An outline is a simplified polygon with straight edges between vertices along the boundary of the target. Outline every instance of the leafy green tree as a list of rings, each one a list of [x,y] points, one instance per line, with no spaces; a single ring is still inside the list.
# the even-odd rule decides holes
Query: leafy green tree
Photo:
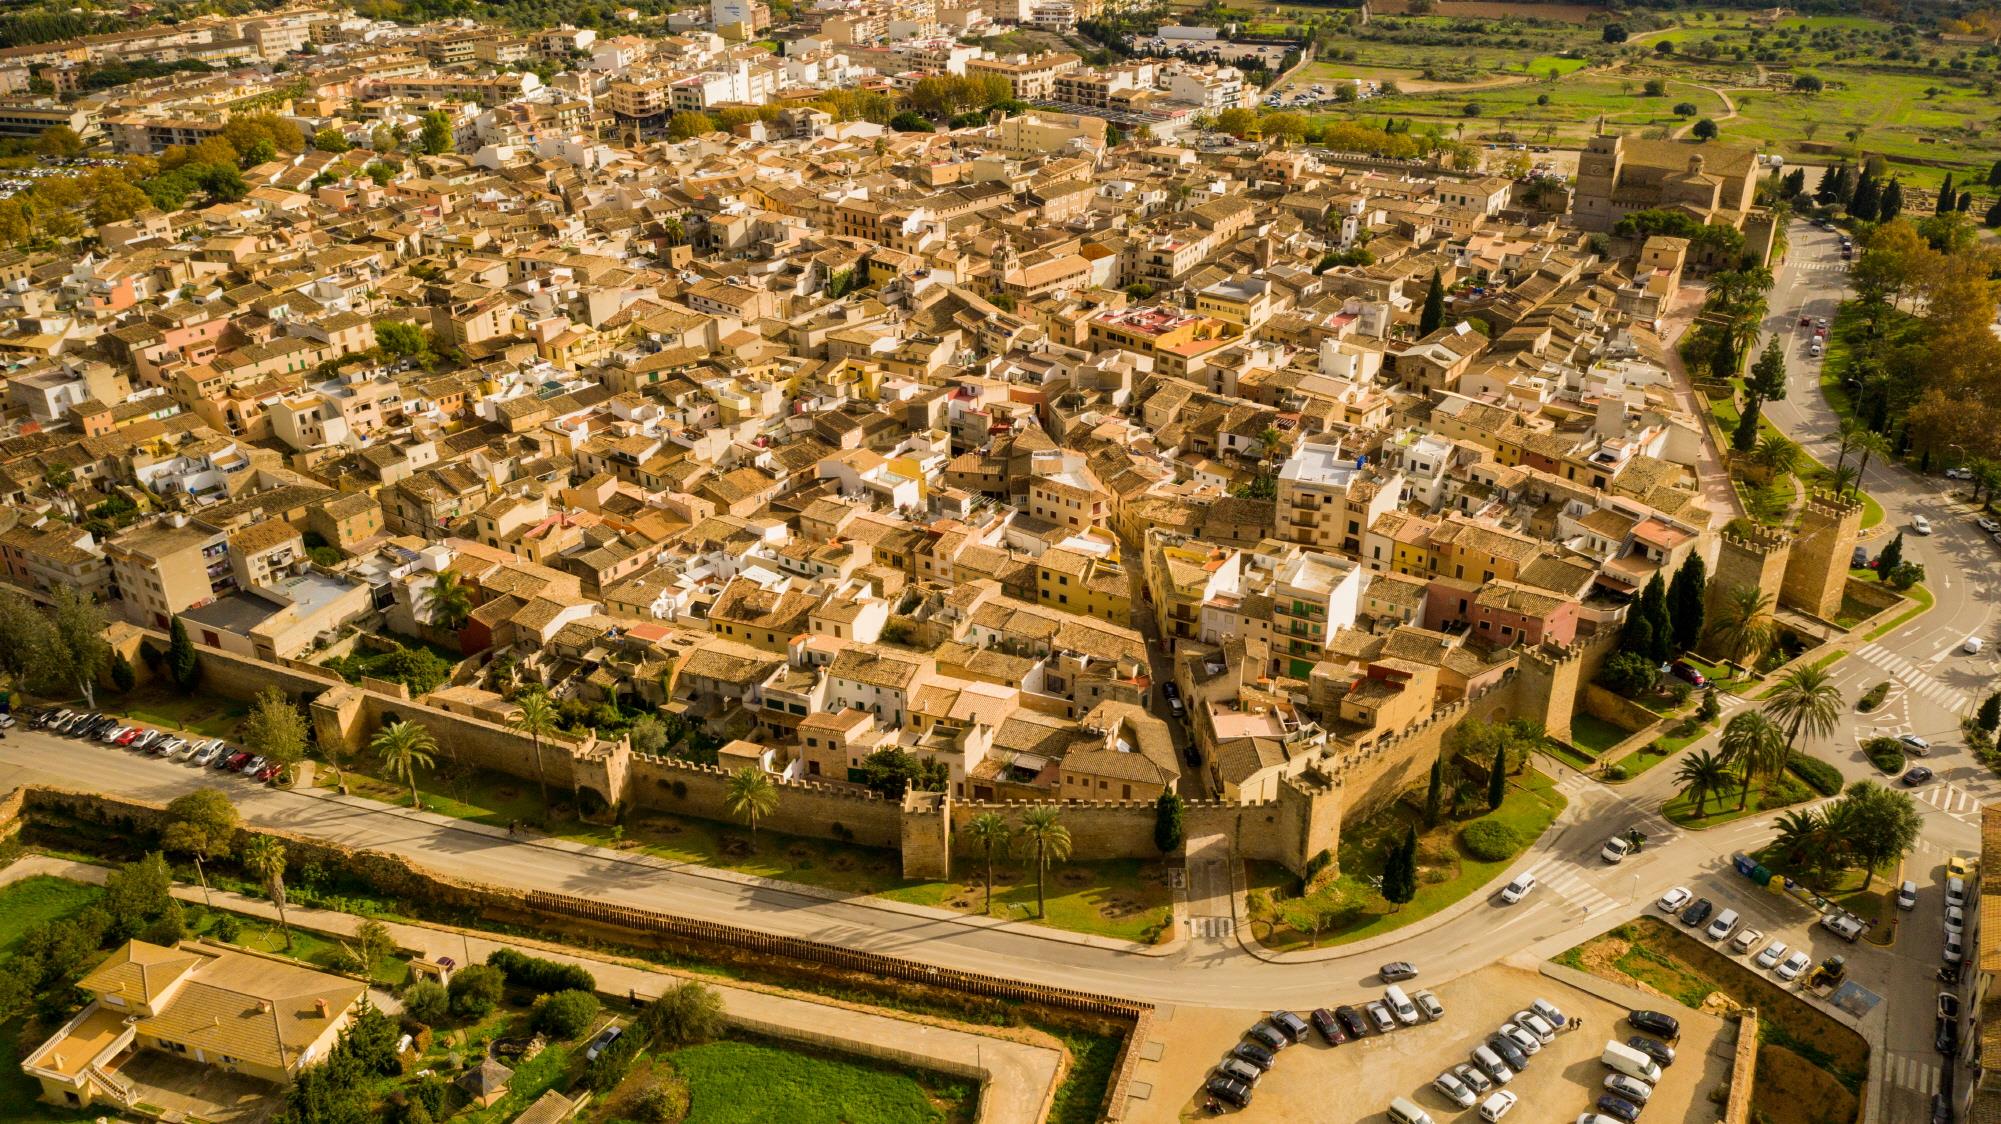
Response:
[[[674,1047],[696,1044],[718,1038],[725,1030],[725,1008],[720,995],[715,989],[695,981],[686,981],[667,990],[640,1013],[639,1021],[645,1036],[657,1046]]]
[[[423,330],[415,324],[401,320],[385,320],[374,323],[377,345],[385,354],[398,359],[418,357],[427,350],[427,341]],[[452,570],[439,574],[441,580],[447,576],[456,576]]]
[[[1164,853],[1170,853],[1180,847],[1183,841],[1183,801],[1179,795],[1169,790],[1160,794],[1155,803],[1154,839],[1157,849]]]
[[[281,765],[288,766],[296,763],[304,757],[309,734],[305,718],[279,687],[263,688],[254,699],[251,708],[239,725],[238,736],[247,747]]]
[[[990,915],[994,880],[994,860],[996,852],[1007,848],[1012,834],[1012,828],[1004,817],[995,812],[982,812],[967,823],[966,834],[982,851],[984,860],[985,886],[985,901],[983,912]]]
[[[457,1017],[470,1021],[483,1018],[497,1006],[504,992],[504,977],[498,969],[482,964],[460,966],[452,975],[447,991],[451,1012]]]
[[[1827,811],[1827,821],[1837,846],[1861,866],[1865,872],[1864,892],[1869,889],[1877,870],[1903,857],[1915,845],[1923,820],[1910,793],[1885,788],[1873,780],[1856,780]]]
[[[601,1007],[596,996],[588,992],[577,990],[565,990],[542,996],[536,1001],[531,1017],[531,1027],[554,1041],[564,1041],[577,1038],[589,1030]]]
[[[1740,772],[1741,780],[1739,810],[1747,807],[1749,791],[1756,777],[1777,775],[1786,765],[1788,753],[1785,737],[1777,725],[1758,711],[1746,710],[1735,715],[1725,727],[1718,743],[1723,759]]]
[[[54,592],[51,614],[53,646],[43,651],[43,658],[55,660],[55,666],[46,670],[53,681],[69,680],[85,698],[87,705],[94,708],[97,681],[109,664],[111,651],[103,635],[106,625],[102,609],[88,594],[69,586],[61,586]]]
[[[73,128],[62,124],[43,129],[37,139],[35,147],[40,154],[54,157],[71,158],[81,156],[85,151],[85,144],[81,137]]]
[[[1060,822],[1057,808],[1045,805],[1031,808],[1023,814],[1017,838],[1022,846],[1033,854],[1036,869],[1037,891],[1037,918],[1046,917],[1045,894],[1045,879],[1049,863],[1065,861],[1071,853],[1072,839],[1068,829]]]
[[[323,152],[339,154],[350,151],[354,146],[341,131],[330,126],[322,128],[313,134],[311,141],[314,148]]]
[[[743,767],[731,775],[725,794],[725,806],[729,813],[748,824],[754,840],[758,822],[776,810],[779,800],[778,790],[767,773],[755,765]]]
[[[670,117],[667,124],[667,134],[670,140],[678,142],[684,141],[716,131],[715,122],[705,114],[698,111],[678,111]]]
[[[151,923],[165,914],[173,903],[171,895],[172,874],[162,855],[156,852],[121,867],[107,877],[98,905],[108,920],[105,936],[114,942],[127,940],[140,934]]]
[[[667,730],[653,714],[645,714],[636,719],[626,733],[633,752],[653,756],[661,755],[667,747]]]
[[[392,956],[396,950],[396,941],[385,924],[373,919],[366,919],[358,926],[349,945],[361,967],[364,974],[372,976],[377,963]]]
[[[169,851],[189,854],[195,860],[199,881],[207,895],[204,864],[230,855],[239,822],[239,813],[226,794],[215,788],[205,787],[175,798],[165,809],[169,820],[161,836],[162,846]]]
[[[1441,325],[1444,319],[1444,291],[1440,272],[1435,269],[1425,296],[1420,313],[1418,332],[1420,337],[1427,336]]]
[[[1721,130],[1714,119],[1704,118],[1696,122],[1690,133],[1696,140],[1705,142],[1716,138]]]
[[[1877,569],[1879,580],[1887,581],[1891,571],[1903,561],[1903,533],[1899,531],[1877,556]]]
[[[256,835],[244,847],[241,859],[244,869],[264,882],[267,893],[277,910],[287,949],[292,947],[292,939],[285,913],[286,895],[284,878],[287,858],[285,847],[276,839],[267,835]]]
[[[450,117],[443,110],[432,110],[425,115],[418,141],[419,148],[424,154],[439,155],[454,151],[455,139]]]

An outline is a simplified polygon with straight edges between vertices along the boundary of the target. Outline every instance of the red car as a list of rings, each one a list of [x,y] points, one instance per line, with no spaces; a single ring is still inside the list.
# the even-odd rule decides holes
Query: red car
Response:
[[[254,755],[248,752],[237,752],[226,757],[219,767],[231,771],[236,771]]]
[[[255,775],[255,779],[260,782],[271,782],[282,772],[282,767],[276,764],[268,764],[259,770]]]
[[[118,737],[115,743],[121,746],[129,746],[135,740],[145,732],[142,728],[134,727]]]

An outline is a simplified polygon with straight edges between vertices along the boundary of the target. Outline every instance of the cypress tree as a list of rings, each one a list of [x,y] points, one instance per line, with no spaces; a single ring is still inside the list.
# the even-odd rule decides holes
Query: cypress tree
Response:
[[[1935,214],[1943,215],[1954,209],[1956,204],[1956,193],[1953,174],[1948,173],[1938,194],[1935,206]]]
[[[1434,760],[1430,770],[1428,787],[1425,799],[1424,818],[1427,828],[1435,827],[1440,819],[1443,783],[1443,760]],[[2001,699],[2001,695],[1996,695],[1993,699]]]
[[[1666,586],[1657,570],[1644,588],[1638,606],[1638,612],[1648,622],[1650,634],[1649,645],[1643,654],[1658,662],[1664,662],[1672,657],[1674,641],[1674,630],[1666,603]]]
[[[1619,650],[1623,653],[1639,655],[1646,658],[1654,648],[1652,624],[1640,613],[1635,606],[1628,614],[1620,635]]]
[[[1439,270],[1435,269],[1420,313],[1419,328],[1420,337],[1429,335],[1442,324],[1444,317],[1444,293],[1441,276]]]
[[[1848,203],[1848,212],[1854,218],[1864,221],[1875,221],[1878,215],[1881,190],[1874,176],[1864,172],[1859,178],[1853,194]]]
[[[1997,159],[1990,169],[1986,181],[1987,185],[1991,187],[2001,187],[2001,159]]]
[[[1673,625],[1674,645],[1680,652],[1694,649],[1700,641],[1704,624],[1706,589],[1706,566],[1698,554],[1692,553],[1676,572],[1667,595],[1669,615]]]
[[[2001,727],[2001,690],[1988,694],[1977,710],[1976,720],[1980,728],[1991,734]]]
[[[1973,195],[1971,190],[1964,190],[1959,193],[1954,209],[1961,212],[1969,212],[1973,203]]]
[[[1416,889],[1416,859],[1417,843],[1415,827],[1408,829],[1405,840],[1394,847],[1386,858],[1381,883],[1381,893],[1385,899],[1400,908],[1414,898]]]
[[[1733,450],[1739,453],[1748,453],[1756,447],[1758,438],[1761,403],[1756,397],[1751,397],[1747,400],[1745,409],[1733,434],[1731,444]]]
[[[177,614],[170,622],[170,640],[166,662],[169,679],[180,693],[190,693],[199,683],[201,672],[198,656],[181,618]]]
[[[1903,194],[1899,179],[1892,178],[1884,188],[1879,203],[1877,221],[1883,223],[1890,222],[1900,214],[1903,203]]]
[[[1165,854],[1179,848],[1183,840],[1183,802],[1180,796],[1172,792],[1163,792],[1156,800],[1156,819],[1154,831],[1154,840],[1158,849]]]
[[[1506,746],[1500,746],[1496,749],[1490,772],[1488,798],[1490,810],[1498,810],[1504,801],[1506,793]]]
[[[1888,580],[1889,575],[1903,562],[1903,534],[1899,531],[1877,556],[1877,571],[1879,580]]]

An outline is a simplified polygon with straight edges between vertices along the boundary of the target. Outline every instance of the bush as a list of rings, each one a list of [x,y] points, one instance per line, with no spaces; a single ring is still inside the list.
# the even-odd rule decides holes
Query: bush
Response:
[[[1816,792],[1823,796],[1839,795],[1843,787],[1842,777],[1838,769],[1825,761],[1801,755],[1794,755],[1790,763],[1790,770]]]
[[[1521,841],[1518,833],[1508,825],[1490,818],[1482,818],[1464,827],[1460,833],[1460,841],[1470,855],[1481,861],[1498,862],[1511,858],[1520,849]]]
[[[688,1088],[678,1077],[666,1077],[651,1085],[632,1100],[632,1114],[647,1124],[671,1124],[688,1116]]]
[[[540,993],[550,993],[570,990],[594,993],[596,989],[595,977],[582,966],[522,954],[509,949],[498,949],[487,957],[486,964],[498,970],[509,985]]]
[[[566,1040],[577,1038],[586,1032],[599,1012],[599,1001],[593,993],[577,990],[564,990],[543,996],[536,1002],[531,1019],[531,1027],[553,1040]]]
[[[722,1000],[713,989],[694,981],[687,981],[666,992],[640,1014],[639,1022],[646,1036],[654,1043],[667,1046],[689,1045],[719,1037],[724,1025]]]
[[[489,1014],[497,1004],[504,989],[504,976],[497,969],[483,965],[470,965],[458,970],[453,976],[447,990],[451,1013],[463,1018],[477,1019]]]
[[[412,1019],[427,1026],[436,1026],[448,1020],[451,1008],[450,997],[445,987],[432,980],[422,979],[409,984],[402,992],[400,997],[404,1013]]]
[[[629,1030],[617,1038],[586,1065],[582,1081],[589,1088],[603,1092],[616,1088],[624,1079],[642,1047],[641,1034]]]
[[[1906,763],[1906,758],[1902,744],[1894,738],[1886,737],[1875,737],[1865,742],[1862,748],[1865,755],[1875,767],[1886,773],[1897,774],[1902,772]]]
[[[1866,713],[1872,711],[1884,701],[1891,687],[1891,683],[1886,681],[1877,684],[1869,689],[1858,701],[1858,711]]]
[[[1605,777],[1608,781],[1612,781],[1616,782],[1623,781],[1628,779],[1628,771],[1623,765],[1615,765],[1606,770]]]
[[[1769,779],[1762,787],[1762,806],[1767,809],[1782,807],[1804,802],[1810,798],[1811,794],[1805,786],[1788,776],[1782,774]]]
[[[241,925],[235,916],[227,913],[218,913],[207,934],[217,940],[227,943],[234,943],[240,935]]]

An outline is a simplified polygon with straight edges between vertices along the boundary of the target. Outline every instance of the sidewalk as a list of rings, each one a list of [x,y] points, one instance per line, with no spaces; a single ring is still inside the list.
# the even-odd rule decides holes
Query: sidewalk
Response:
[[[688,976],[580,954],[561,947],[522,939],[497,940],[471,932],[430,925],[384,922],[399,947],[429,960],[448,955],[463,965],[481,962],[500,947],[583,966],[592,972],[602,994],[653,999],[685,979],[696,978],[721,994],[731,1023],[764,1035],[983,1080],[979,1118],[984,1124],[1034,1124],[1044,1118],[1067,1064],[1059,1048],[969,1032],[921,1021],[737,985],[709,976]],[[110,871],[106,867],[29,854],[0,872],[0,886],[35,875],[46,875],[101,885]],[[295,927],[338,937],[351,936],[364,919],[348,914],[295,906],[286,909],[286,919]],[[267,901],[217,889],[209,892],[216,908],[276,921],[278,911]],[[201,887],[177,883],[171,892],[181,900],[198,903],[205,899]]]

